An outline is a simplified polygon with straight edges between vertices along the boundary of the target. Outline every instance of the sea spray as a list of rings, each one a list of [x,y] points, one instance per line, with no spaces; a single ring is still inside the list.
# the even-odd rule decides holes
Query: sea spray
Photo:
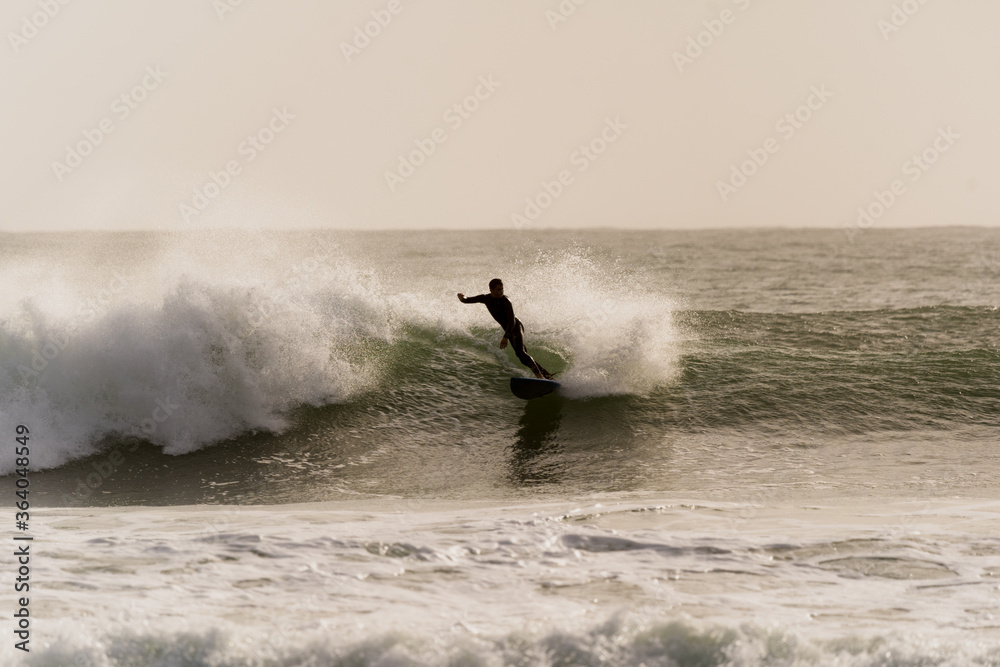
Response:
[[[44,469],[93,452],[101,439],[139,437],[161,447],[166,453],[179,454],[252,430],[283,431],[288,425],[286,413],[297,406],[336,403],[374,385],[379,367],[342,352],[369,339],[388,340],[393,336],[388,306],[374,294],[378,286],[359,278],[355,269],[342,257],[310,276],[310,282],[223,281],[201,277],[188,265],[159,296],[128,297],[110,305],[95,318],[80,322],[23,310],[44,308],[33,302],[21,304],[21,312],[8,313],[2,324],[5,338],[0,412],[7,418],[33,422],[40,437],[51,443],[34,460]],[[51,340],[66,341],[39,372],[27,377],[17,369],[30,362],[36,351],[44,355]]]

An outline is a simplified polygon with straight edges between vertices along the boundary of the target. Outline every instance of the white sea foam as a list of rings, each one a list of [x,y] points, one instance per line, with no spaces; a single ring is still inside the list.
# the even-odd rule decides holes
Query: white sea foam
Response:
[[[44,582],[31,596],[34,640],[31,665],[439,665],[445,664],[742,665],[938,665],[999,664],[1000,640],[995,631],[998,508],[995,502],[900,502],[813,507],[689,503],[680,500],[606,498],[600,503],[465,508],[413,504],[356,510],[324,506],[42,510],[35,519],[37,551],[32,562],[33,581]],[[3,664],[18,664],[10,641],[0,647]]]

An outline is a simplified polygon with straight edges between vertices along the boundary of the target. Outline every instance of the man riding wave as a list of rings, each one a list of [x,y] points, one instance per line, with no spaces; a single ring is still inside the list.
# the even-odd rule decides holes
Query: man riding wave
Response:
[[[524,341],[524,326],[514,315],[512,304],[503,294],[503,284],[501,279],[495,278],[489,282],[490,293],[467,298],[461,293],[456,294],[462,303],[484,303],[492,316],[505,331],[499,345],[500,349],[505,349],[509,341],[515,354],[521,363],[533,371],[536,377],[540,379],[551,379],[552,375],[537,363],[526,351]]]

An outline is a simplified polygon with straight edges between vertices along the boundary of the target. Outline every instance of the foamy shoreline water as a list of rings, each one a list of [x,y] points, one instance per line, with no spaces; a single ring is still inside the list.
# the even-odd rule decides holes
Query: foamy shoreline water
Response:
[[[504,506],[393,500],[252,507],[208,506],[157,508],[46,508],[34,517],[34,651],[31,664],[170,665],[184,654],[192,665],[247,665],[350,664],[346,657],[364,655],[359,664],[648,664],[699,655],[697,664],[967,664],[1000,662],[1000,537],[1000,501],[967,499],[852,501],[757,505],[670,498],[610,497]]]

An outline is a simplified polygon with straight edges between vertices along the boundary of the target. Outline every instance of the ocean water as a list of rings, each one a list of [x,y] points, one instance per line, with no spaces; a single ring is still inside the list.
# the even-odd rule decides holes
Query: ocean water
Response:
[[[611,231],[375,232],[231,232],[15,234],[0,235],[0,424],[31,429],[32,653],[0,647],[4,664],[92,665],[1000,665],[1000,231],[941,227],[912,230]],[[483,306],[460,304],[455,293],[479,294],[498,276],[526,329],[527,350],[563,382],[559,393],[525,403],[509,394],[508,377],[525,374]],[[0,460],[1,479],[14,492],[13,452]]]

